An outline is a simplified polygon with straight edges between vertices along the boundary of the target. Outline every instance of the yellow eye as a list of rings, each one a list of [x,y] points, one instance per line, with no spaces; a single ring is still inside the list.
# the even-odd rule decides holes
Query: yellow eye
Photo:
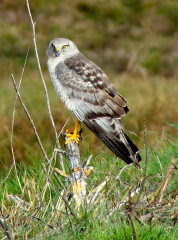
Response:
[[[62,50],[69,48],[69,45],[64,45],[62,48]]]

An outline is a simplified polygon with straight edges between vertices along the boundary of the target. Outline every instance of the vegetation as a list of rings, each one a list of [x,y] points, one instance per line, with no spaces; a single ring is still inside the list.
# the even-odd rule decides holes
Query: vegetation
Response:
[[[177,75],[177,17],[178,5],[176,0],[162,1],[156,0],[114,0],[110,1],[78,0],[47,1],[47,0],[30,1],[33,17],[36,22],[36,35],[40,59],[49,94],[52,112],[58,134],[66,123],[71,126],[75,120],[63,107],[53,89],[46,66],[45,51],[51,39],[58,37],[64,37],[72,39],[83,53],[103,68],[122,96],[126,98],[129,104],[130,113],[123,121],[126,130],[139,147],[143,158],[141,165],[142,170],[138,170],[131,166],[125,167],[124,163],[118,160],[102,146],[100,141],[84,128],[83,140],[80,144],[81,155],[84,162],[92,152],[93,156],[91,164],[94,168],[92,175],[87,179],[88,185],[88,196],[104,179],[109,178],[93,205],[88,204],[83,208],[77,209],[74,201],[71,197],[71,188],[64,193],[65,180],[60,176],[61,183],[56,179],[44,159],[29,121],[18,101],[15,106],[14,134],[11,141],[12,132],[11,128],[13,111],[15,100],[15,91],[9,74],[13,73],[16,79],[20,79],[28,49],[30,47],[20,90],[21,95],[33,119],[44,147],[48,155],[52,157],[55,144],[55,139],[49,118],[42,84],[39,75],[35,56],[33,48],[31,27],[24,0],[8,1],[0,1],[0,21],[1,31],[0,46],[1,96],[0,117],[1,121],[0,142],[0,209],[0,239],[7,239],[9,233],[16,239],[132,239],[135,230],[136,239],[176,239],[176,199],[177,193],[175,177],[176,159],[178,155],[176,141],[177,118],[178,112],[176,95],[178,90]],[[74,215],[71,215],[68,207],[61,198],[63,195],[70,205]],[[59,163],[55,158],[51,158],[53,166],[60,168]],[[12,150],[11,143],[13,146],[15,161],[12,160]],[[65,141],[60,137],[60,141],[62,148]],[[145,138],[144,119],[146,124],[146,143]],[[65,168],[68,169],[67,160],[65,160]],[[133,198],[130,193],[135,193]],[[117,205],[125,202],[122,206]],[[113,208],[113,213],[109,215]],[[137,189],[138,193],[133,192]]]
[[[47,72],[45,51],[51,39],[58,37],[64,37],[74,40],[81,51],[103,68],[120,93],[127,99],[130,110],[129,115],[123,119],[126,131],[135,132],[139,137],[131,136],[139,146],[143,146],[143,120],[145,119],[147,128],[148,140],[148,145],[153,146],[163,131],[174,133],[173,128],[166,124],[166,122],[176,122],[178,113],[176,95],[178,90],[177,75],[177,65],[178,61],[177,48],[177,13],[178,5],[176,0],[165,1],[153,0],[133,0],[121,1],[115,0],[109,1],[105,0],[99,1],[88,0],[84,1],[78,0],[53,1],[41,0],[35,1],[31,0],[30,4],[34,20],[36,24],[36,35],[41,64],[47,86],[55,122],[59,133],[70,115],[63,107],[55,93]],[[1,86],[0,91],[1,99],[0,114],[1,118],[0,145],[0,160],[6,167],[12,164],[10,146],[11,124],[13,105],[15,93],[10,77],[11,72],[19,80],[28,48],[30,49],[21,88],[21,93],[28,108],[33,117],[36,126],[42,139],[45,149],[49,148],[54,143],[53,132],[48,117],[43,90],[39,76],[33,47],[31,26],[26,6],[25,0],[7,1],[0,1],[0,24],[1,28],[0,49],[0,56]],[[15,135],[14,142],[16,161],[31,162],[29,154],[36,158],[40,159],[41,155],[32,130],[26,117],[17,103],[14,131]],[[90,135],[88,139],[92,152],[96,153],[100,150],[101,143],[88,131],[84,129],[84,135]],[[73,117],[68,124],[73,125]],[[48,129],[47,134],[44,129]]]
[[[11,234],[17,239],[122,239],[132,239],[133,233],[132,221],[136,234],[136,239],[161,239],[176,239],[176,197],[177,193],[175,173],[175,160],[178,154],[173,141],[169,141],[166,147],[159,149],[159,153],[153,149],[148,155],[147,163],[143,161],[141,164],[142,170],[138,170],[133,166],[124,167],[124,163],[105,153],[94,157],[89,165],[94,165],[94,171],[88,179],[88,203],[83,208],[79,209],[69,195],[71,191],[70,187],[65,190],[54,177],[48,165],[35,160],[33,168],[22,163],[17,166],[17,172],[14,167],[9,173],[1,174],[0,198],[1,204],[1,220]],[[108,177],[107,183],[102,189],[94,201],[90,205],[89,200],[98,185],[106,179]],[[71,211],[67,206],[62,199],[61,196],[65,197],[70,205]],[[5,231],[0,231],[0,237],[2,240],[5,235]],[[53,165],[58,165],[53,158]],[[172,166],[170,164],[172,158]],[[66,162],[65,167],[68,168]],[[69,212],[72,211],[72,216]],[[145,173],[145,166],[147,169]]]

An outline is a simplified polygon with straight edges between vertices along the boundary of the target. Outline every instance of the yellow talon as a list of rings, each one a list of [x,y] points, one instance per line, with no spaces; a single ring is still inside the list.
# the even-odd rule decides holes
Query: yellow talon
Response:
[[[80,133],[78,131],[78,127],[80,123],[77,119],[77,121],[76,124],[74,128],[74,130],[68,130],[67,128],[66,133],[66,138],[68,138],[65,142],[66,145],[67,143],[68,145],[69,141],[74,140],[78,145],[79,141],[79,140],[81,137]]]
[[[68,138],[65,142],[65,144],[68,144],[69,141],[73,140],[78,144],[79,141],[78,138],[82,137],[78,134],[66,134],[67,139]]]

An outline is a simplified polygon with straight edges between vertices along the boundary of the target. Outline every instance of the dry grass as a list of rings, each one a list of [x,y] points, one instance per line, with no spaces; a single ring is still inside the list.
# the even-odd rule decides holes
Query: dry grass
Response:
[[[144,161],[141,164],[141,170],[135,168],[131,165],[123,166],[123,162],[116,161],[116,158],[104,152],[97,157],[96,155],[92,162],[94,166],[94,172],[88,179],[88,190],[85,204],[79,208],[72,194],[72,188],[61,176],[56,178],[56,174],[51,166],[58,166],[59,164],[53,146],[50,153],[51,157],[46,164],[35,161],[31,154],[31,159],[34,163],[34,168],[22,165],[16,165],[15,157],[13,166],[7,174],[1,177],[1,183],[0,188],[1,196],[1,215],[0,222],[2,230],[0,236],[3,239],[48,239],[46,238],[54,239],[60,236],[63,239],[108,239],[108,233],[113,234],[109,239],[123,239],[123,234],[127,240],[133,236],[133,239],[150,239],[144,235],[150,235],[156,239],[164,239],[166,231],[167,233],[166,238],[176,239],[176,230],[168,230],[174,227],[177,220],[176,209],[177,191],[175,179],[176,163],[177,152],[175,146],[174,137],[168,139],[167,133],[162,132],[162,141],[167,142],[165,149],[162,142],[158,142],[154,149],[150,149],[146,141],[146,135],[144,135],[145,153]],[[65,159],[65,169],[68,169],[68,164]],[[82,150],[86,156],[85,146]],[[119,231],[114,230],[120,226]],[[143,134],[147,134],[145,129]],[[159,148],[158,152],[154,151]],[[164,228],[160,228],[163,224]]]
[[[135,132],[139,137],[131,137],[142,147],[143,120],[145,119],[149,134],[148,145],[154,145],[156,136],[160,137],[164,128],[169,134],[175,131],[165,122],[175,122],[177,114],[177,94],[178,89],[177,78],[177,60],[176,29],[175,25],[177,4],[173,0],[168,3],[163,3],[159,1],[115,1],[102,1],[102,8],[100,8],[100,2],[90,1],[63,1],[59,4],[57,0],[52,3],[38,0],[30,2],[34,19],[37,23],[36,25],[37,41],[40,58],[48,89],[54,118],[58,131],[62,128],[70,114],[65,110],[55,94],[47,73],[45,51],[50,39],[57,37],[64,37],[71,38],[87,56],[98,64],[104,69],[118,90],[128,101],[130,108],[130,114],[123,120],[127,132]],[[1,11],[0,15],[1,35],[0,43],[1,61],[0,67],[1,75],[1,87],[0,91],[1,97],[0,116],[1,122],[0,141],[0,148],[5,150],[0,152],[1,165],[11,165],[11,159],[9,138],[10,134],[13,103],[15,93],[10,78],[11,73],[15,74],[16,80],[20,78],[27,50],[32,44],[31,27],[24,0],[18,0],[18,2],[6,1],[0,3]],[[33,117],[45,147],[49,148],[53,142],[53,130],[50,126],[44,98],[42,85],[40,81],[33,49],[30,49],[29,56],[25,70],[21,93],[27,106]],[[17,162],[30,162],[29,153],[33,149],[34,157],[41,158],[28,121],[21,109],[17,106],[18,113],[15,119],[15,151]],[[85,129],[84,136],[88,136],[87,140],[90,146],[96,145],[100,147],[100,142]],[[47,135],[41,126],[48,130]]]
[[[133,133],[131,137],[140,147],[143,145],[143,121],[145,118],[148,134],[148,144],[153,146],[161,136],[163,131],[166,131],[167,133],[174,134],[174,129],[166,123],[169,122],[176,122],[178,113],[176,106],[177,104],[176,92],[178,91],[178,85],[176,80],[172,79],[171,81],[158,77],[132,77],[131,75],[125,74],[116,76],[111,74],[112,81],[119,91],[128,101],[130,109],[129,115],[122,119],[127,132],[134,132],[137,134],[137,138]],[[27,68],[22,82],[21,93],[28,108],[33,118],[42,140],[46,149],[49,149],[55,140],[48,116],[45,99],[43,95],[43,89],[37,73],[29,73]],[[14,129],[15,133],[14,144],[16,158],[17,162],[23,161],[30,162],[30,157],[41,158],[41,155],[32,130],[28,120],[18,103],[17,106],[17,113],[15,117],[15,122]],[[4,152],[0,151],[1,162],[5,165],[11,164],[10,142],[11,124],[13,104],[13,100],[15,99],[15,91],[10,83],[6,85],[2,83],[1,92],[3,97],[1,103],[1,123],[3,127],[0,133],[0,138],[4,140],[0,144]],[[49,76],[45,73],[45,78],[47,81],[47,85],[54,118],[58,132],[60,132],[66,121],[71,115],[67,110],[64,111],[63,105],[60,101],[55,93],[50,81]],[[100,152],[101,146],[102,146],[100,141],[96,139],[94,135],[84,128],[83,136],[85,140],[85,145],[87,142],[94,153]],[[75,119],[72,116],[68,126],[73,124]],[[64,141],[60,138],[61,143],[63,146]],[[29,157],[29,152],[33,155]],[[45,129],[48,129],[47,133]]]
[[[72,2],[62,1],[58,10],[58,1],[54,1],[53,5],[48,1],[31,1],[32,12],[37,23],[37,40],[43,72],[46,80],[55,123],[59,133],[70,115],[63,107],[55,93],[50,81],[46,68],[46,61],[44,53],[49,41],[56,36],[68,37],[75,41],[82,51],[104,69],[118,90],[128,101],[131,113],[123,120],[126,131],[130,133],[131,137],[139,146],[144,160],[144,118],[146,122],[147,134],[147,141],[146,146],[148,151],[147,160],[142,162],[142,170],[137,170],[130,166],[126,167],[101,148],[101,143],[85,129],[81,149],[81,153],[84,160],[92,151],[94,158],[91,163],[94,167],[94,173],[88,180],[88,202],[84,209],[78,210],[71,194],[70,186],[66,188],[61,187],[61,181],[66,187],[67,185],[61,177],[59,182],[50,167],[43,163],[43,158],[29,121],[18,103],[16,107],[13,142],[16,163],[30,163],[33,167],[14,164],[10,171],[1,175],[0,195],[1,199],[0,238],[5,239],[54,239],[62,234],[63,239],[105,239],[125,238],[147,239],[150,234],[157,239],[174,239],[176,235],[174,228],[177,219],[176,210],[176,200],[177,192],[175,180],[175,162],[177,155],[175,141],[175,124],[169,124],[177,121],[177,97],[178,85],[176,80],[177,72],[177,65],[176,30],[175,23],[177,6],[173,0],[169,4],[158,1],[128,1],[111,1],[109,7],[107,1],[102,1],[102,9],[99,2],[76,0]],[[0,111],[2,129],[0,133],[0,152],[1,166],[7,170],[12,164],[12,158],[10,144],[12,114],[15,96],[15,92],[10,79],[10,73],[14,74],[16,79],[20,79],[25,57],[28,47],[32,46],[31,39],[31,30],[24,1],[18,0],[18,4],[11,1],[5,1],[0,4],[3,10],[0,14],[0,20],[2,35],[0,42],[1,60],[1,86],[0,93],[2,97]],[[34,53],[31,48],[28,58],[20,93],[33,119],[47,154],[52,157],[51,162],[53,166],[59,167],[59,163],[53,155],[55,144],[55,138],[48,114],[43,89],[38,72]],[[72,117],[68,124],[74,122]],[[68,167],[67,159],[64,166]]]
[[[176,231],[169,232],[170,227],[174,228],[177,219],[176,210],[176,200],[177,196],[176,183],[174,180],[176,167],[174,160],[168,162],[165,169],[161,162],[166,156],[165,152],[161,155],[155,154],[151,161],[151,155],[149,154],[147,163],[142,163],[142,170],[136,170],[132,165],[123,167],[116,162],[110,157],[103,159],[102,164],[98,165],[92,161],[94,165],[94,172],[88,179],[88,194],[87,201],[84,206],[79,209],[71,195],[71,186],[63,188],[56,181],[50,168],[45,164],[36,164],[35,168],[27,167],[23,165],[18,167],[18,177],[21,181],[18,183],[16,174],[11,171],[10,176],[1,183],[1,224],[13,238],[18,239],[48,239],[48,237],[55,238],[60,236],[64,239],[72,239],[76,237],[78,239],[92,239],[97,230],[97,235],[104,238],[101,239],[107,239],[100,226],[106,230],[109,223],[109,229],[112,229],[115,225],[119,224],[120,233],[115,233],[116,239],[123,239],[122,235],[122,228],[124,228],[124,222],[131,221],[130,230],[135,231],[136,239],[142,239],[147,229],[147,235],[156,223],[157,227],[164,224],[164,229],[157,235],[156,229],[152,232],[151,236],[157,239],[167,239],[170,233],[171,239],[174,239]],[[2,228],[0,232],[1,239],[5,239],[6,235]],[[133,234],[127,229],[126,234],[127,238]],[[70,205],[70,210],[62,198]],[[56,161],[54,157],[52,161],[53,166]],[[160,159],[158,166],[156,157]],[[105,160],[107,163],[107,168],[105,168]],[[164,238],[167,231],[167,238]]]

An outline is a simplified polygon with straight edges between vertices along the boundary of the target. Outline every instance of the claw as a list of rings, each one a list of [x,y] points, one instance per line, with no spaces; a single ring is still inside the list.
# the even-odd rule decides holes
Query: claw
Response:
[[[68,138],[65,142],[66,145],[67,143],[68,145],[69,141],[74,140],[78,145],[79,141],[79,138],[81,138],[81,135],[73,133],[74,134],[66,134],[67,139]]]
[[[81,139],[81,132],[78,132],[79,121],[77,120],[76,124],[74,128],[74,130],[71,130],[67,129],[66,132],[66,136],[65,134],[66,138],[68,138],[65,142],[65,144],[67,144],[72,140],[74,140],[76,143],[77,145],[79,142],[80,137]]]

